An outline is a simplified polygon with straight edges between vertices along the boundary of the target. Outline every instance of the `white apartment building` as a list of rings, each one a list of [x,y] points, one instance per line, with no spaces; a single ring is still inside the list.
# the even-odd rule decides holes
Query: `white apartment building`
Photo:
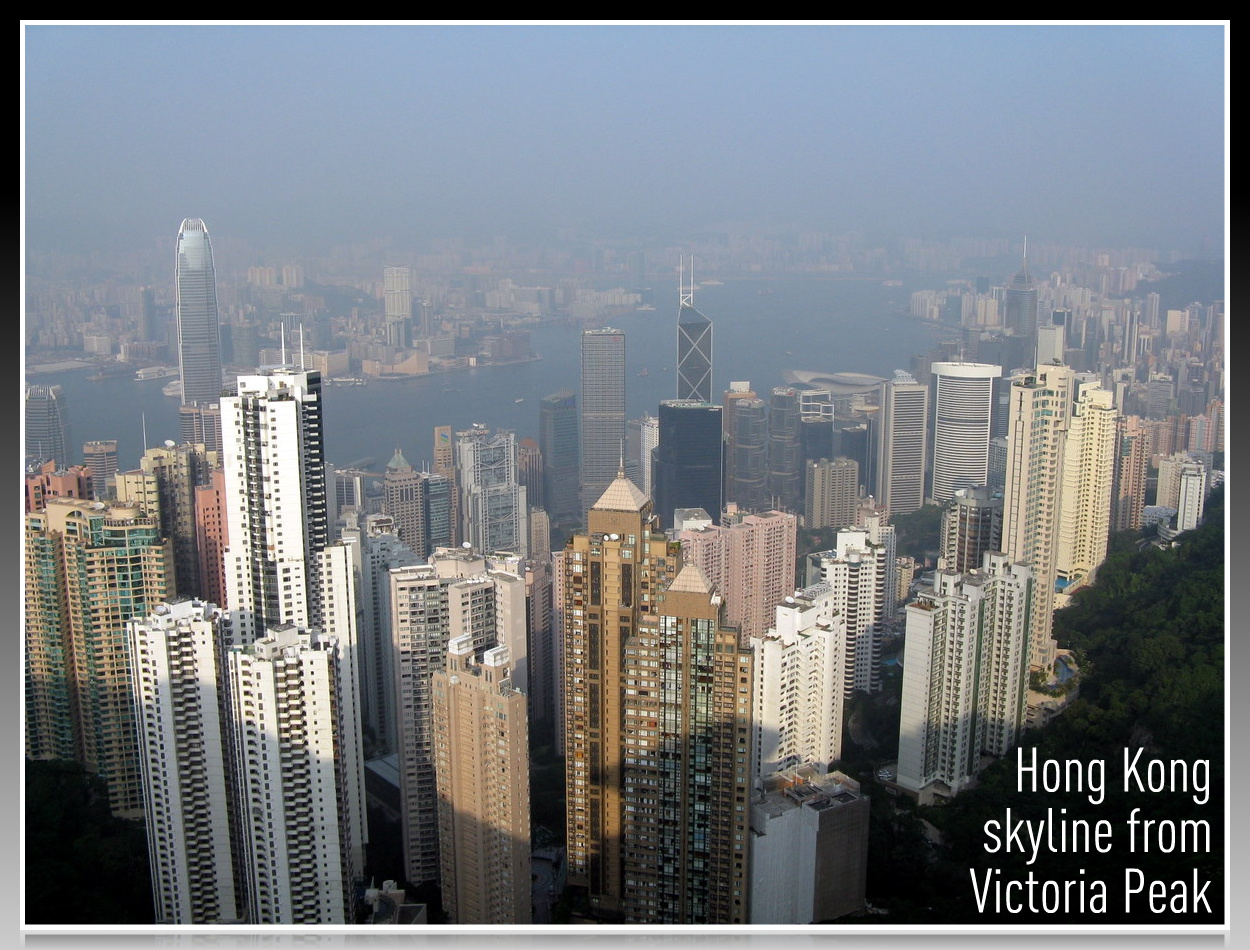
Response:
[[[366,836],[363,765],[358,736],[358,713],[348,681],[353,660],[349,646],[337,638],[285,624],[249,645],[232,647],[226,656],[239,829],[240,858],[251,923],[351,923],[354,887],[363,871]]]
[[[229,805],[233,770],[224,753],[229,721],[222,718],[218,650],[225,618],[215,606],[200,601],[186,600],[159,605],[147,616],[127,623],[141,767],[144,784],[144,805],[156,924],[214,924],[243,921],[247,902],[236,891]]]
[[[1028,608],[1034,580],[1032,570],[999,552],[987,553],[981,570],[964,573],[936,570],[932,588],[923,588],[908,606],[897,776],[898,785],[917,793],[955,795],[977,775],[982,753],[1003,756],[1016,745],[1024,720],[1029,668]]]
[[[880,688],[881,635],[887,592],[887,577],[896,578],[896,572],[887,572],[887,561],[894,562],[885,544],[872,541],[866,528],[838,531],[836,549],[808,555],[806,583],[810,586],[822,581],[829,585],[832,593],[832,608],[845,618],[847,644],[844,668],[844,690],[847,697],[856,690],[875,692]],[[896,593],[892,587],[887,594],[891,600]]]
[[[829,585],[820,583],[796,592],[775,608],[775,624],[761,636],[751,638],[750,645],[754,655],[753,690],[753,770],[756,786],[768,773],[810,763],[822,774],[842,756],[846,619],[834,606],[835,598]]]

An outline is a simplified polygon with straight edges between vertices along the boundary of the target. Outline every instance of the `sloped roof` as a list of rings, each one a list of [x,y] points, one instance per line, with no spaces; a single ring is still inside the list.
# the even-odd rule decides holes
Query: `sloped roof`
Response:
[[[608,487],[593,507],[599,510],[627,511],[634,512],[641,511],[649,501],[648,496],[628,479],[623,474],[619,474]]]
[[[699,566],[692,561],[683,566],[667,590],[671,592],[687,592],[708,595],[712,594],[712,588],[710,583]]]
[[[411,465],[407,462],[400,449],[396,448],[394,455],[387,464],[386,468],[391,471],[404,471],[411,470]]]

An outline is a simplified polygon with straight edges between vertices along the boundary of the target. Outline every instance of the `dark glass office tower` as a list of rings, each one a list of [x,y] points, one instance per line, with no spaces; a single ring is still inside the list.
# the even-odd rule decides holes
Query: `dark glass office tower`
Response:
[[[769,508],[768,481],[768,404],[762,399],[752,397],[735,401],[734,411],[733,478],[729,492],[729,500],[735,502],[743,510],[761,512]]]
[[[825,458],[832,458],[834,454],[834,423],[831,418],[821,415],[801,415],[799,428],[800,436],[801,458],[804,463]]]
[[[1004,290],[1004,326],[1018,336],[1032,338],[1036,333],[1038,322],[1038,290],[1028,268],[1026,251],[1021,268],[1008,283]]]
[[[712,365],[712,323],[707,317],[691,306],[683,304],[679,309],[678,326],[677,383],[677,399],[711,403]]]
[[[800,398],[798,390],[792,387],[778,387],[773,389],[769,409],[768,486],[771,506],[784,511],[801,512],[801,449],[799,439]]]
[[[543,499],[549,516],[553,524],[579,523],[584,513],[580,507],[579,492],[580,455],[579,448],[579,420],[576,394],[570,390],[562,390],[543,397],[539,409],[539,434],[538,443],[543,461]]]
[[[702,508],[718,523],[723,507],[723,438],[720,406],[693,400],[664,400],[659,405],[659,444],[655,450],[653,470],[655,509],[663,528],[672,527],[674,510],[678,508]]]

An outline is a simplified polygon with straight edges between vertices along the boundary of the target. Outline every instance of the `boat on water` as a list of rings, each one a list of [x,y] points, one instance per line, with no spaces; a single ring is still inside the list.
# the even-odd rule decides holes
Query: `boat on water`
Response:
[[[180,399],[182,396],[182,380],[179,378],[163,386],[162,391],[165,396]]]
[[[119,363],[102,363],[96,365],[97,371],[87,378],[94,380],[100,380],[127,375],[130,371],[129,367],[125,364]]]
[[[177,367],[163,366],[151,366],[138,369],[135,372],[135,380],[140,381],[170,377],[179,375],[179,370]]]
[[[638,377],[645,377],[649,376],[649,370],[647,367],[643,367],[637,374]]]
[[[524,397],[515,399],[515,404],[519,404],[524,402]]]
[[[636,306],[635,311],[643,311],[648,312],[657,310],[655,306],[647,304]]]

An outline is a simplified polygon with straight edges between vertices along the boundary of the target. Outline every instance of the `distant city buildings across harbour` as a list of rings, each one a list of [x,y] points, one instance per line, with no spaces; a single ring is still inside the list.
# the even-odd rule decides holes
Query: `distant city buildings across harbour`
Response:
[[[733,379],[746,379],[766,389],[785,383],[787,371],[811,374],[860,373],[886,378],[939,340],[957,335],[959,328],[941,324],[899,324],[886,318],[907,299],[911,286],[885,287],[880,281],[795,278],[780,280],[730,280],[721,285],[701,286],[695,298],[699,308],[716,322],[717,350],[713,393],[721,393]],[[531,347],[543,359],[390,380],[386,385],[331,385],[325,397],[326,459],[339,466],[364,457],[390,457],[397,445],[417,468],[429,459],[433,426],[443,424],[462,430],[477,422],[516,430],[518,438],[538,435],[538,400],[559,389],[579,389],[581,326],[560,320],[530,325]],[[168,377],[136,381],[133,371],[118,377],[89,378],[98,364],[85,360],[66,360],[28,366],[27,374],[56,372],[56,381],[66,389],[76,439],[118,439],[119,462],[129,466],[142,454],[145,423],[149,446],[178,435],[178,402],[161,394]],[[611,323],[626,332],[626,418],[655,412],[660,401],[675,396],[676,283],[654,288],[657,312],[615,314]],[[916,288],[932,283],[931,274],[916,280]]]

